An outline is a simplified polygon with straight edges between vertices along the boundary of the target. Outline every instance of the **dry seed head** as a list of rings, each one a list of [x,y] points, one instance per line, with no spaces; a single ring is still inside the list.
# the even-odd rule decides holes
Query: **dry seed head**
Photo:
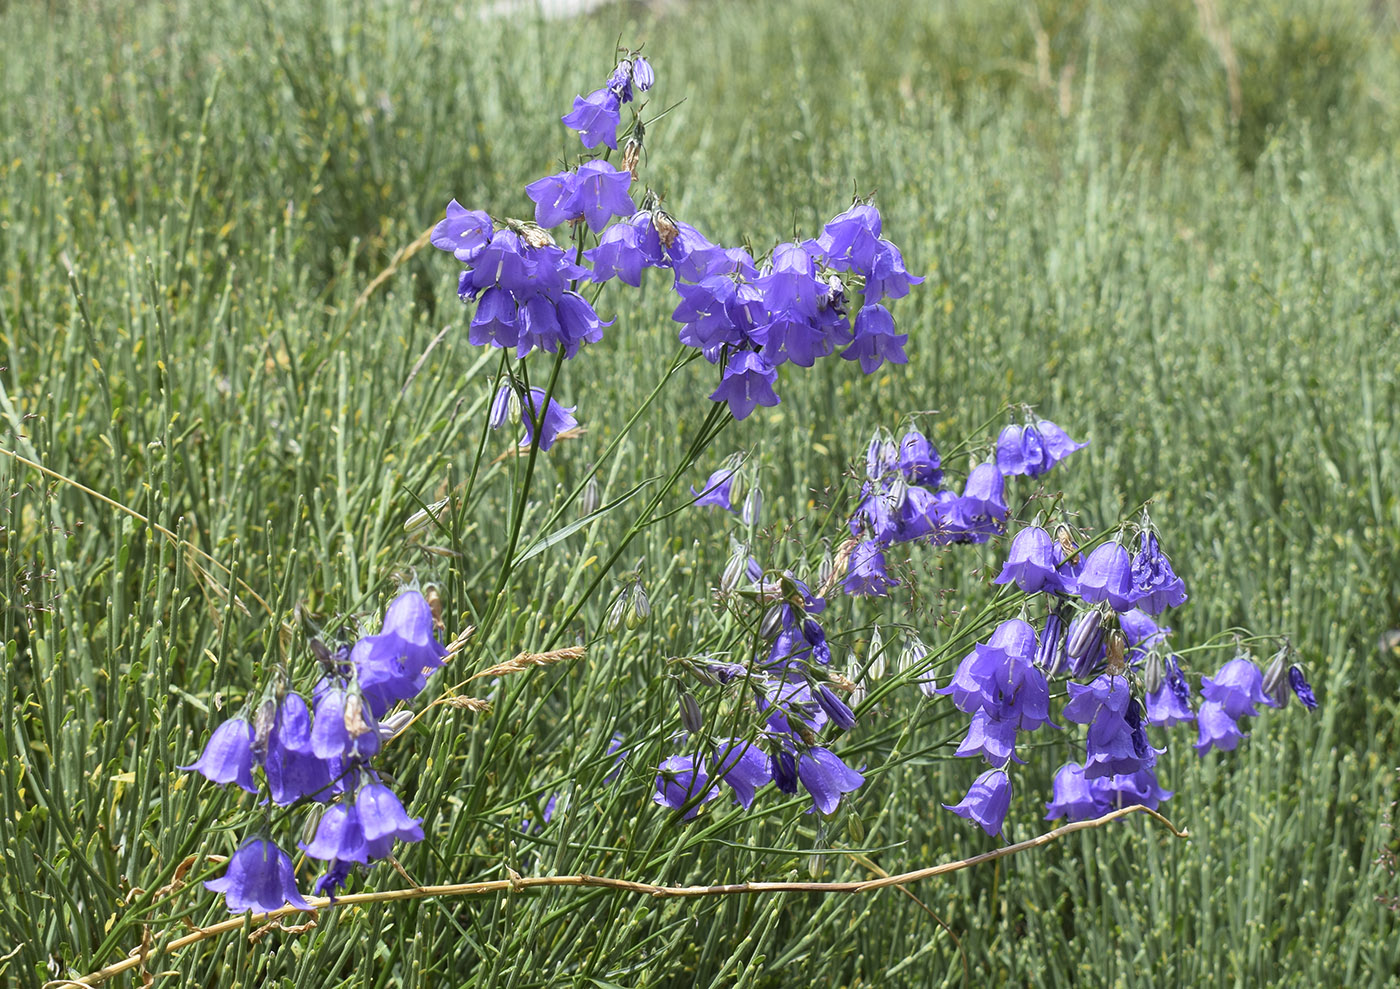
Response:
[[[347,731],[352,738],[356,738],[374,730],[370,723],[365,719],[363,702],[359,694],[351,694],[346,697],[344,707],[344,721]]]
[[[521,652],[510,660],[474,674],[472,679],[493,676],[502,676],[520,672],[539,666],[545,666],[582,657],[586,651],[584,646],[573,646],[542,653]]]
[[[663,245],[668,248],[673,247],[680,233],[674,221],[668,214],[661,210],[655,210],[652,215],[652,222]]]
[[[1115,629],[1108,633],[1106,640],[1107,650],[1105,671],[1110,677],[1122,675],[1126,667],[1125,656],[1126,640],[1121,630]]]
[[[483,699],[461,696],[454,696],[446,701],[447,705],[454,708],[463,709],[476,713],[490,713],[492,709],[491,703]]]
[[[642,148],[641,142],[634,137],[629,139],[624,147],[623,158],[623,169],[631,174],[633,180],[638,178],[638,169]]]

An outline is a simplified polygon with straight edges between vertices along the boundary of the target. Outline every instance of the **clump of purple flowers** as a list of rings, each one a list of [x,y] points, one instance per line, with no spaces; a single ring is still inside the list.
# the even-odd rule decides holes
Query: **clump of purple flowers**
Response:
[[[254,794],[260,791],[253,772],[260,768],[268,801],[280,808],[309,802],[325,805],[311,841],[298,844],[309,857],[326,862],[326,870],[312,887],[316,894],[331,894],[346,883],[353,867],[389,856],[394,841],[422,841],[421,819],[409,817],[398,797],[383,783],[371,764],[386,738],[393,735],[391,708],[422,693],[434,671],[443,665],[446,650],[437,640],[431,608],[419,590],[407,590],[397,596],[387,609],[379,633],[360,638],[351,648],[332,652],[317,642],[312,645],[322,660],[323,676],[311,689],[311,704],[282,678],[256,708],[251,720],[241,715],[218,725],[197,762],[180,768],[195,771],[218,784],[232,783]],[[287,903],[309,910],[298,890],[290,859],[272,839],[261,833],[245,842],[230,860],[223,878],[205,883],[210,890],[224,893],[231,912],[274,910]]]

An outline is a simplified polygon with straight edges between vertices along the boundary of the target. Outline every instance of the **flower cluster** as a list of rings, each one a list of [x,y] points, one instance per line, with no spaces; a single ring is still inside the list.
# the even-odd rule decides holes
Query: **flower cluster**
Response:
[[[749,809],[758,790],[771,781],[780,792],[794,795],[805,789],[816,813],[834,814],[845,795],[862,786],[865,777],[822,743],[819,735],[827,729],[846,733],[857,726],[855,714],[841,695],[854,685],[826,672],[832,655],[819,619],[826,602],[789,571],[765,581],[757,563],[741,550],[745,562],[735,583],[745,594],[769,607],[763,623],[767,650],[747,663],[696,660],[687,665],[693,675],[710,686],[746,685],[763,722],[752,738],[704,738],[698,706],[687,690],[682,692],[682,724],[686,731],[677,740],[691,751],[667,757],[658,767],[653,800],[693,818],[704,804],[721,796],[720,782],[732,789],[735,802]]]
[[[1038,474],[1087,444],[1075,443],[1062,429],[1045,419],[1026,426],[1007,426],[997,441],[997,457],[971,467],[960,494],[944,486],[941,455],[926,436],[916,428],[908,430],[897,445],[885,431],[878,431],[866,450],[866,476],[857,507],[849,522],[850,534],[862,540],[852,554],[843,589],[856,595],[882,595],[899,582],[888,575],[883,550],[900,543],[923,541],[935,544],[981,543],[1002,530],[1009,512],[1005,499],[1005,478],[1025,472],[1032,448]],[[1026,591],[1042,589],[1026,585],[1058,581],[1053,572],[1057,562],[1027,574],[1002,575],[998,582],[1016,578]],[[1054,549],[1046,544],[1034,559],[1049,564]],[[1017,545],[1013,545],[1013,562],[1017,559]],[[1033,551],[1027,544],[1022,555]]]
[[[735,419],[747,418],[757,406],[776,406],[778,370],[784,363],[804,367],[838,351],[869,375],[887,361],[904,364],[907,335],[898,333],[885,303],[904,296],[923,279],[908,272],[899,249],[882,235],[882,218],[874,205],[860,201],[827,223],[818,238],[778,245],[762,263],[742,247],[722,247],[659,208],[659,198],[648,189],[639,210],[630,188],[636,179],[645,127],[639,117],[632,122],[621,171],[601,157],[529,183],[524,190],[534,205],[534,221],[501,220],[451,201],[430,242],[467,266],[459,278],[459,297],[477,305],[468,330],[471,344],[513,349],[518,360],[537,350],[572,359],[585,344],[599,341],[608,325],[578,290],[582,282],[604,283],[614,279],[639,288],[644,268],[668,269],[679,301],[673,313],[682,345],[697,348],[721,373],[710,400],[727,404]],[[652,86],[656,76],[645,58],[627,51],[603,87],[579,98],[562,121],[578,133],[586,149],[617,148],[622,106]],[[548,231],[569,223],[578,248],[566,254]],[[597,240],[585,251],[586,234]]]
[[[395,840],[421,841],[421,820],[409,817],[398,797],[384,784],[371,763],[399,719],[387,717],[393,707],[422,693],[432,672],[443,664],[446,651],[435,636],[432,610],[421,592],[405,590],[388,607],[379,634],[361,637],[351,648],[332,653],[316,642],[325,674],[311,689],[312,704],[283,682],[259,704],[252,719],[240,715],[216,727],[199,760],[180,769],[197,771],[215,784],[234,784],[252,793],[260,792],[253,771],[261,768],[268,801],[280,807],[310,802],[324,805],[311,840],[298,845],[310,857],[327,863],[312,889],[316,894],[330,894],[346,884],[352,868],[388,856]],[[290,859],[266,834],[260,833],[247,840],[231,858],[224,876],[205,885],[224,894],[231,912],[274,910],[286,904],[308,908],[297,887]]]

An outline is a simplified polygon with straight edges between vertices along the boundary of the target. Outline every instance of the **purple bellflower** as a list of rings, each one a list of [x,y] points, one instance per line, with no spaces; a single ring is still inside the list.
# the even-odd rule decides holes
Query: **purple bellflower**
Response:
[[[577,131],[585,147],[593,149],[601,143],[617,150],[617,129],[621,121],[619,96],[606,86],[584,96],[576,97],[571,111],[562,117],[562,122],[571,129]]]
[[[720,386],[709,397],[714,402],[726,401],[735,419],[743,420],[758,406],[772,407],[780,403],[773,386],[777,379],[777,372],[762,356],[751,351],[743,351],[731,355],[724,370]]]
[[[1133,557],[1131,567],[1131,578],[1137,606],[1149,614],[1158,614],[1169,607],[1176,607],[1184,603],[1187,598],[1184,582],[1175,573],[1167,556],[1161,552],[1156,534],[1144,531],[1141,536],[1139,552]]]
[[[991,837],[1002,833],[1005,818],[1009,809],[1011,796],[1011,785],[1007,775],[1002,769],[992,769],[980,775],[973,783],[964,799],[956,805],[942,805],[948,810],[961,817],[974,821]]]
[[[446,208],[446,217],[435,226],[431,235],[431,242],[434,247],[453,254],[456,259],[464,263],[470,263],[484,249],[491,239],[494,231],[492,218],[483,211],[466,209],[453,198]]]
[[[862,595],[885,596],[889,587],[897,585],[899,581],[888,576],[885,558],[877,543],[870,540],[862,540],[853,550],[849,561],[847,574],[843,581],[842,586],[846,593],[856,596]]]
[[[711,473],[700,491],[691,486],[689,491],[695,499],[694,506],[715,506],[734,511],[734,501],[732,489],[737,471],[736,467],[722,467]]]
[[[814,746],[801,754],[797,760],[796,773],[802,785],[812,795],[815,809],[823,815],[829,815],[837,809],[843,795],[857,790],[864,782],[864,776],[848,766],[836,755],[826,748]]]
[[[200,758],[193,764],[176,768],[187,771],[196,771],[212,782],[222,785],[232,783],[251,793],[257,792],[257,787],[252,777],[254,732],[251,723],[240,716],[224,722],[214,730]]]
[[[885,308],[877,303],[863,306],[854,319],[854,336],[851,345],[840,355],[846,360],[859,361],[862,371],[867,374],[873,373],[886,361],[895,364],[907,364],[907,356],[904,349],[909,335],[896,333],[893,318]]]
[[[573,414],[577,407],[564,407],[551,397],[544,411],[539,432],[539,446],[542,451],[548,451],[562,432],[578,427],[578,421]],[[538,411],[545,400],[545,389],[531,386],[529,397],[522,401],[522,416],[525,432],[518,446],[526,450],[535,439],[535,423],[540,419]]]
[[[204,882],[207,889],[224,895],[231,914],[250,910],[256,913],[271,912],[288,904],[303,910],[311,910],[310,906],[298,890],[291,860],[274,842],[260,838],[254,838],[244,843],[228,861],[225,874],[218,879]]]
[[[1090,553],[1078,578],[1077,584],[1079,596],[1087,603],[1107,602],[1115,611],[1123,612],[1132,608],[1136,599],[1132,584],[1131,563],[1127,550],[1118,543],[1111,541],[1100,545]]]
[[[1046,530],[1038,526],[1032,526],[1021,530],[1012,540],[1007,561],[1000,574],[992,583],[1002,585],[1013,581],[1026,593],[1045,591],[1066,594],[1065,577],[1058,568],[1063,564],[1062,552]]]

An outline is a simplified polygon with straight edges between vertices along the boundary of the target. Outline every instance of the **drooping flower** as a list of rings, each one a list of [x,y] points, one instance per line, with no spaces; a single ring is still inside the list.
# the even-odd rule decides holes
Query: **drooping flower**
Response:
[[[812,796],[816,810],[825,816],[833,813],[839,805],[843,794],[856,791],[864,782],[864,776],[848,766],[836,755],[828,749],[818,746],[813,746],[798,756],[796,768],[797,777]]]
[[[638,92],[646,92],[655,84],[655,72],[645,57],[639,56],[632,60],[631,77],[632,84]]]
[[[1136,600],[1132,585],[1131,562],[1127,550],[1117,542],[1109,541],[1098,546],[1090,553],[1078,578],[1077,585],[1079,595],[1085,602],[1092,603],[1107,601],[1115,611],[1123,612],[1132,608]]]
[[[395,702],[411,699],[424,689],[429,673],[442,665],[447,650],[437,641],[431,607],[418,590],[407,590],[396,597],[386,610],[380,634],[362,637],[352,649],[350,658],[356,669],[356,676],[362,695],[376,718],[382,717]]]
[[[544,411],[539,432],[539,448],[543,451],[549,450],[560,434],[579,425],[574,413],[577,407],[565,407],[551,397]],[[536,423],[540,418],[539,410],[545,401],[545,389],[531,386],[528,397],[522,403],[522,417],[525,433],[519,444],[522,449],[527,448],[535,441]]]
[[[590,149],[595,148],[601,143],[617,150],[616,132],[621,120],[619,96],[606,86],[584,96],[576,96],[572,110],[562,117],[562,122],[571,129],[577,131],[584,146]]]
[[[311,910],[310,906],[298,890],[291,860],[274,842],[261,838],[254,838],[245,842],[228,861],[224,877],[204,882],[207,889],[224,895],[230,912],[239,913],[250,910],[256,913],[270,912],[289,904],[303,910]]]
[[[535,223],[542,228],[550,228],[580,216],[582,212],[579,203],[580,174],[568,170],[541,178],[526,186],[525,193],[535,204]]]
[[[725,466],[718,469],[711,473],[699,492],[692,485],[689,490],[696,500],[692,503],[696,506],[715,506],[733,511],[734,503],[732,488],[737,474],[737,468]]]
[[[962,500],[970,514],[984,516],[997,521],[1005,518],[1008,512],[1004,496],[1004,480],[993,463],[987,462],[978,465],[971,471],[965,484]]]
[[[596,282],[603,282],[614,277],[633,287],[639,287],[642,268],[659,266],[664,260],[661,243],[649,212],[639,212],[628,220],[608,226],[601,234],[598,246],[585,252],[585,256],[592,265],[591,279]]]
[[[1262,689],[1263,674],[1248,657],[1242,655],[1227,661],[1217,672],[1214,677],[1203,677],[1201,681],[1201,692],[1206,701],[1218,703],[1230,718],[1237,719],[1243,716],[1257,716],[1257,710],[1254,705],[1260,703],[1268,704],[1268,700]]]
[[[446,217],[435,226],[431,235],[431,242],[434,247],[453,254],[456,260],[470,264],[491,239],[494,231],[493,222],[487,213],[477,210],[467,210],[454,199],[446,206]]]
[[[695,818],[703,804],[718,797],[720,791],[717,785],[711,784],[702,759],[687,755],[670,756],[659,765],[655,783],[654,802],[678,810],[691,803],[683,816],[686,820]]]
[[[193,764],[176,768],[186,771],[196,771],[212,782],[222,785],[232,783],[251,793],[257,792],[257,787],[252,777],[254,732],[251,723],[243,717],[226,720],[214,730],[200,758]]]
[[[360,787],[356,795],[355,805],[366,841],[371,842],[385,838],[409,842],[421,841],[424,837],[420,818],[410,818],[398,797],[386,786],[378,782],[371,782]]]
[[[594,233],[600,232],[614,216],[631,216],[637,209],[628,191],[631,180],[630,172],[618,170],[607,161],[595,160],[579,166],[569,206],[574,215],[581,215]]]
[[[1085,779],[1083,768],[1078,762],[1069,762],[1060,767],[1055,774],[1053,782],[1053,800],[1046,803],[1046,821],[1067,816],[1070,822],[1091,819],[1100,815],[1100,807],[1089,781]]]
[[[887,572],[885,557],[878,544],[870,540],[862,540],[853,550],[849,561],[847,574],[843,581],[842,586],[846,593],[853,595],[863,595],[882,596],[887,594],[889,587],[897,585],[899,581],[890,577]]]
[[[962,801],[954,805],[942,805],[948,810],[961,817],[974,821],[991,837],[1001,834],[1010,804],[1011,788],[1009,777],[1002,769],[992,769],[980,775],[973,783]]]
[[[1147,719],[1152,725],[1165,726],[1195,720],[1196,715],[1190,704],[1190,688],[1181,672],[1175,655],[1169,655],[1163,660],[1164,674],[1160,683],[1153,689],[1149,688],[1145,698]]]
[[[731,356],[724,370],[720,386],[709,397],[714,402],[727,402],[735,419],[743,420],[758,406],[772,407],[780,403],[773,387],[777,379],[777,371],[760,355],[751,351],[741,351]]]
[[[770,757],[755,743],[730,738],[718,746],[711,764],[714,771],[714,779],[726,783],[734,790],[736,802],[746,809],[751,808],[757,789],[772,780],[772,769]]]
[[[856,315],[854,322],[854,334],[852,342],[841,355],[844,360],[859,361],[862,371],[867,374],[873,373],[886,361],[895,364],[906,364],[908,359],[904,349],[909,335],[896,333],[893,317],[881,304],[871,304],[863,307]]]
[[[1156,535],[1145,530],[1141,536],[1139,552],[1133,557],[1131,568],[1133,592],[1137,607],[1150,614],[1159,614],[1168,607],[1177,607],[1187,600],[1184,582],[1176,575],[1167,556],[1161,551]]]
[[[357,806],[354,802],[338,802],[327,808],[322,815],[312,840],[298,845],[309,857],[327,861],[367,863],[371,857],[371,850],[365,835]]]
[[[1198,739],[1195,745],[1198,755],[1203,756],[1213,747],[1223,751],[1232,751],[1247,734],[1240,730],[1236,718],[1232,716],[1220,701],[1208,700],[1201,705],[1196,715],[1198,730]]]
[[[1016,719],[1004,719],[991,716],[986,709],[980,709],[972,715],[968,733],[954,754],[961,757],[982,755],[991,766],[1004,767],[1010,760],[1024,762],[1014,754],[1018,723]]]
[[[1305,708],[1309,710],[1315,710],[1318,704],[1313,691],[1300,665],[1294,664],[1289,668],[1288,677],[1290,686]]]
[[[1045,591],[1060,593],[1066,592],[1064,576],[1058,569],[1063,562],[1061,550],[1047,531],[1039,526],[1030,526],[1022,530],[1013,538],[1004,567],[993,583],[1000,585],[1014,581],[1026,593]]]
[[[1087,443],[1076,443],[1056,424],[1042,418],[1035,423],[1035,428],[1038,433],[1045,452],[1047,470],[1070,454],[1086,447]]]
[[[325,692],[317,703],[311,734],[312,750],[317,757],[324,760],[341,759],[368,759],[379,751],[381,740],[377,722],[370,707],[358,692],[351,692],[336,684]]]
[[[846,731],[853,729],[857,724],[855,716],[850,707],[833,691],[825,684],[819,684],[815,693],[815,697],[818,703],[834,724]]]
[[[942,483],[941,455],[923,433],[915,429],[909,429],[899,443],[898,466],[910,483],[936,488]]]

